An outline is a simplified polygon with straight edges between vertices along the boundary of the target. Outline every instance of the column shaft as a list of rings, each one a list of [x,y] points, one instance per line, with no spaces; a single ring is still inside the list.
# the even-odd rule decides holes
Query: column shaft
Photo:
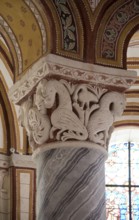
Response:
[[[52,149],[38,154],[36,158],[37,166],[37,204],[38,220],[96,220],[106,220],[105,211],[105,191],[104,164],[106,157],[107,153],[99,147],[100,148],[93,147],[92,149],[86,148],[66,148]]]

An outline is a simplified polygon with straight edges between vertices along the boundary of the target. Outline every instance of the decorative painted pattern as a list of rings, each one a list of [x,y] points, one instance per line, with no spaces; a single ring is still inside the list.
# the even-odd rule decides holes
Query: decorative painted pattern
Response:
[[[38,10],[35,6],[32,1],[28,0],[24,0],[26,3],[30,8],[37,20],[38,24],[39,25],[42,36],[43,46],[43,54],[47,51],[46,38],[46,32],[44,24],[42,19]]]
[[[68,0],[54,0],[53,3],[54,3],[56,8],[59,15],[60,21],[61,19],[61,23],[63,34],[63,49],[67,51],[77,52],[77,32],[75,23],[73,15],[70,7],[69,4]]]
[[[0,102],[0,152],[5,153],[7,153],[7,134],[5,121],[4,114],[1,104]]]
[[[20,48],[21,54],[21,55],[17,54],[17,58],[13,58],[17,64],[17,60],[22,56],[22,70],[18,67],[19,63],[15,68],[16,76],[16,80],[22,76],[18,75],[25,71],[28,67],[42,56],[43,52],[43,38],[42,31],[44,28],[44,26],[40,27],[41,24],[39,15],[38,17],[37,15],[38,11],[32,6],[31,2],[31,0],[29,5],[23,0],[17,0],[19,1],[13,0],[12,2],[8,0],[2,0],[0,4],[0,13],[3,19],[8,25],[12,31],[16,39],[16,41]],[[18,45],[14,44],[10,46],[10,50],[13,46],[16,47]],[[11,35],[11,33],[12,32],[8,32],[8,35]],[[14,52],[11,50],[12,56]],[[35,17],[34,13],[35,13],[37,17]],[[10,37],[7,38],[11,38],[11,36]]]
[[[104,190],[105,186],[104,175],[104,164],[106,157],[106,153],[102,152],[100,148],[89,149],[85,148],[69,148],[65,148],[48,150],[48,151],[41,153],[35,158],[37,165],[37,211],[38,215],[37,218],[41,220],[43,219],[56,220],[78,220],[76,219],[85,220],[94,219],[105,220],[105,199]]]
[[[12,30],[8,24],[1,15],[0,18],[0,25],[2,25],[5,30],[8,34],[13,44],[17,55],[18,62],[19,68],[18,66],[19,70],[19,74],[21,74],[23,68],[22,65],[22,61],[23,63],[22,58],[21,51],[18,43],[14,34]]]
[[[94,12],[97,6],[100,1],[101,0],[88,0],[89,3],[93,12]]]
[[[101,50],[100,55],[103,59],[104,58],[112,60],[116,60],[117,58],[117,51],[116,51],[119,38],[122,31],[129,22],[130,21],[134,18],[139,15],[139,5],[137,1],[135,0],[134,1],[128,0],[127,2],[123,1],[123,2],[112,14],[109,18],[107,24],[106,22],[105,29],[103,26],[104,31],[102,35],[101,44]]]

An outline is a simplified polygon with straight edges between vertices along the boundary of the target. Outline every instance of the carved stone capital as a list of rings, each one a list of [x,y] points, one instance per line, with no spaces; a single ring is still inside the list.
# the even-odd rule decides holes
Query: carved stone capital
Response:
[[[23,79],[15,84],[14,88],[11,89],[10,96],[12,101],[21,105],[20,124],[25,127],[29,138],[30,145],[35,149],[41,146],[48,144],[53,146],[56,141],[58,148],[63,142],[66,147],[68,141],[69,142],[86,141],[86,143],[92,143],[97,144],[103,147],[106,147],[108,143],[110,135],[113,129],[112,127],[113,123],[123,112],[125,105],[125,98],[123,93],[135,80],[135,74],[129,75],[129,72],[121,70],[122,71],[104,67],[100,67],[90,64],[86,64],[75,61],[70,61],[68,64],[68,60],[64,58],[59,58],[59,64],[57,56],[50,56],[43,58],[31,68]],[[120,72],[125,74],[120,75]]]

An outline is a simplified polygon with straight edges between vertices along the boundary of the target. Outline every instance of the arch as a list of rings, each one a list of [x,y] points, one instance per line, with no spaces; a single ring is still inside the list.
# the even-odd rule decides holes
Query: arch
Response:
[[[45,9],[45,13],[49,13],[51,20],[52,25],[55,27],[51,28],[56,30],[52,30],[55,34],[56,38],[57,39],[53,38],[53,42],[55,46],[55,49],[53,46],[53,49],[54,53],[67,57],[69,57],[75,59],[81,60],[83,59],[84,39],[84,31],[81,16],[75,1],[74,0],[68,1],[66,0],[62,2],[58,1],[51,1],[41,0],[42,3]]]
[[[129,39],[135,30],[137,30],[139,23],[139,6],[136,1],[129,0],[127,1],[121,0],[113,3],[105,12],[102,18],[103,22],[98,27],[97,32],[95,38],[95,46],[96,46],[94,50],[95,56],[95,63],[97,64],[116,67],[118,68],[122,68],[126,69],[126,52]]]
[[[21,0],[17,2],[8,2],[4,0],[1,3],[0,12],[1,16],[0,17],[0,26],[1,24],[0,33],[5,37],[5,41],[9,47],[10,51],[11,51],[14,63],[14,72],[16,80],[20,78],[23,72],[28,68],[43,55],[49,52],[51,45],[51,40],[50,33],[51,35],[50,27],[48,24],[47,17],[39,3],[37,1]]]
[[[15,147],[16,149],[17,145],[16,134],[17,133],[15,127],[15,125],[12,108],[10,104],[9,100],[7,96],[7,92],[2,80],[0,76],[0,101],[3,112],[3,116],[5,121],[6,126],[7,142],[7,154],[9,154],[10,147]]]

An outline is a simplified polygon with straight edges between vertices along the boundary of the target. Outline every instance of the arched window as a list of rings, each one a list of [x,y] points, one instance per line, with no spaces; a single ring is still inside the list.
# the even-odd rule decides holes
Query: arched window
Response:
[[[132,127],[133,128],[119,129],[115,130],[112,135],[111,140],[109,144],[109,151],[108,149],[109,156],[106,162],[106,196],[107,220],[139,220],[139,129]]]

